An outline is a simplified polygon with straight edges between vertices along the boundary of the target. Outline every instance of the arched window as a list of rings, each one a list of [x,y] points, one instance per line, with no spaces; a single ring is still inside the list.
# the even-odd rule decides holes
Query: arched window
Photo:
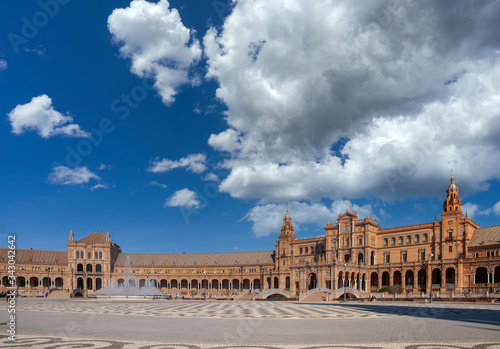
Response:
[[[79,251],[76,251],[76,257],[78,260],[79,256]]]
[[[396,244],[396,240],[395,237],[392,237],[391,240],[391,246],[394,246]]]
[[[88,255],[87,259],[91,259],[91,252],[88,252],[87,256]]]
[[[83,272],[83,264],[79,263],[78,265],[77,263],[77,272]]]
[[[383,243],[384,246],[388,246],[388,239],[386,238],[384,238]]]
[[[411,237],[409,234],[406,238],[406,242],[407,244],[411,244]]]
[[[398,239],[398,241],[399,245],[403,245],[403,242],[404,240],[402,236],[401,235]]]
[[[301,255],[303,252],[302,248],[299,248],[299,254]]]
[[[102,259],[102,252],[99,252],[99,259]]]
[[[98,259],[98,253],[96,250],[94,253],[94,259]]]
[[[92,264],[87,264],[86,267],[86,272],[92,272]]]
[[[101,264],[96,264],[96,268],[95,269],[97,273],[103,272],[102,271],[102,269]]]
[[[311,246],[310,248],[311,254],[314,254],[314,246]]]
[[[428,234],[423,234],[423,242],[426,243],[428,242]]]
[[[420,243],[420,236],[419,235],[415,235],[415,243],[418,243],[416,244]]]
[[[305,247],[305,254],[308,254],[308,247]]]

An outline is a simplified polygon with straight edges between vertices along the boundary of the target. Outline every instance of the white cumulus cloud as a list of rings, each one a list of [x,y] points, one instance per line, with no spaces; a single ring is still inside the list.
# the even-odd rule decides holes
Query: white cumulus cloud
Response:
[[[188,156],[175,161],[167,159],[156,159],[152,161],[148,170],[149,171],[155,173],[164,173],[168,171],[172,170],[176,168],[185,168],[190,171],[196,173],[200,173],[204,172],[207,168],[205,164],[206,162],[206,154],[190,154]]]
[[[178,11],[174,8],[170,9],[169,1],[161,0],[156,3],[140,0],[133,0],[127,8],[114,9],[108,20],[108,28],[116,42],[121,45],[120,51],[123,56],[131,59],[132,63],[131,72],[142,78],[154,78],[154,86],[161,96],[163,103],[167,105],[173,102],[180,86],[187,84],[199,84],[199,77],[191,76],[189,71],[191,66],[195,65],[201,57],[202,51],[199,43],[194,37],[194,32],[184,26]]]
[[[348,207],[350,212],[356,211],[358,215],[359,219],[364,219],[368,213],[373,220],[377,217],[372,213],[372,205],[366,205],[360,206],[344,200],[337,200],[332,203],[330,207],[320,203],[312,203],[292,201],[288,205],[293,222],[295,232],[300,231],[300,224],[314,224],[321,228],[325,226],[328,220],[333,223],[337,220],[339,214],[345,213]],[[261,205],[255,206],[246,214],[245,219],[253,223],[252,229],[255,236],[260,237],[279,232],[283,221],[282,220],[286,211],[287,205],[271,203],[272,204]]]
[[[180,190],[175,192],[172,196],[167,199],[164,204],[165,207],[176,207],[195,208],[199,207],[200,201],[197,196],[196,193],[186,188]]]
[[[166,189],[167,187],[167,185],[165,184],[160,183],[156,181],[151,181],[150,180],[149,185],[154,186],[160,187]]]
[[[49,182],[53,184],[64,185],[72,185],[83,184],[87,183],[91,180],[101,180],[101,178],[91,171],[86,167],[79,167],[71,168],[64,166],[55,166],[52,170],[48,178]],[[92,189],[92,190],[105,187],[105,186],[101,184],[96,184]]]
[[[488,208],[484,208],[479,205],[480,204],[468,202],[464,204],[463,203],[462,210],[465,214],[466,211],[467,213],[470,218],[474,218],[480,215],[484,215],[486,216],[491,214],[500,215],[500,201],[499,201],[492,207]]]
[[[90,137],[89,133],[81,129],[79,125],[73,123],[73,118],[68,115],[64,115],[53,108],[51,98],[44,94],[37,97],[33,97],[29,103],[21,105],[17,105],[8,115],[12,129],[12,133],[19,134],[32,130],[37,132],[42,138],[49,138],[56,135],[63,135],[73,137]]]
[[[5,69],[7,69],[8,65],[6,60],[0,59],[0,71],[1,71]]]
[[[395,5],[383,0],[367,3],[321,0],[312,3],[295,0],[242,0],[237,2],[220,29],[211,28],[204,37],[204,51],[208,64],[207,76],[219,83],[216,95],[227,107],[226,114],[227,130],[211,136],[209,142],[213,149],[229,153],[229,158],[220,165],[231,172],[221,183],[220,190],[236,198],[255,199],[261,204],[298,200],[338,199],[348,193],[353,197],[374,196],[389,200],[419,195],[440,195],[448,184],[450,169],[460,167],[462,194],[486,189],[488,180],[500,177],[500,65],[498,58],[500,22],[500,3],[491,0],[473,4],[465,1],[446,2],[402,2]]]

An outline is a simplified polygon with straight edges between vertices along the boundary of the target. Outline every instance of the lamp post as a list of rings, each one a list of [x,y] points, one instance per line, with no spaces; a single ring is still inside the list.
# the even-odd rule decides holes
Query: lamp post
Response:
[[[244,291],[243,290],[243,282],[242,278],[243,276],[243,272],[244,268],[242,267],[240,267],[240,292]]]
[[[343,282],[344,294],[344,302],[346,302],[346,286],[345,288],[346,275],[347,263],[344,263],[344,278]]]
[[[204,299],[206,302],[206,295],[207,289],[205,288],[207,287],[203,287],[204,291],[203,292]],[[208,284],[208,280],[206,280],[206,271],[203,271],[204,277],[204,278]],[[204,286],[203,281],[202,279],[202,285]]]
[[[47,275],[47,288],[49,291],[50,287],[50,267],[47,267],[46,269],[48,277]]]
[[[430,295],[430,299],[429,303],[433,303],[433,298],[432,277],[433,273],[432,266],[432,259],[434,255],[431,253],[429,257],[430,259],[430,264],[431,280]]]
[[[71,283],[70,281],[71,287],[71,291],[72,291],[74,290],[73,285],[73,277],[74,269],[71,269]]]

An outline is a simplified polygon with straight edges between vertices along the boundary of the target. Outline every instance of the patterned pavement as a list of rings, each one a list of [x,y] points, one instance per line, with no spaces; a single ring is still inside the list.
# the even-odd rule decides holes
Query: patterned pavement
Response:
[[[494,304],[440,303],[427,304],[423,303],[361,303],[353,302],[344,304],[340,303],[274,302],[189,301],[185,300],[133,301],[60,300],[33,299],[19,299],[17,306],[18,311],[54,312],[88,314],[123,315],[165,317],[236,319],[348,319],[371,318],[382,318],[404,316],[446,317],[450,316],[454,317],[469,314],[472,310],[476,315],[500,310],[500,305]],[[0,312],[4,306],[0,304]]]
[[[496,343],[479,343],[475,342],[467,343],[456,343],[452,342],[444,343],[435,343],[431,342],[419,344],[401,343],[348,344],[314,345],[287,345],[275,346],[257,345],[259,346],[245,345],[211,344],[207,345],[179,344],[180,343],[173,344],[157,342],[129,341],[98,339],[71,338],[57,337],[46,337],[20,336],[15,343],[11,341],[5,336],[0,336],[0,348],[16,348],[45,349],[83,348],[116,349],[233,349],[337,349],[347,348],[354,349],[377,349],[381,348],[394,349],[446,349],[450,348],[469,349],[496,349],[500,348],[500,341]]]

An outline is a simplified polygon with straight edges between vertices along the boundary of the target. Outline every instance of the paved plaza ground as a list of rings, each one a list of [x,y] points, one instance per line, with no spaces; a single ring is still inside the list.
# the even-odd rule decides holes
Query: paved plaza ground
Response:
[[[6,303],[0,304],[0,348],[121,348],[125,349],[142,348],[190,348],[269,348],[416,348],[500,348],[500,304],[436,302],[432,304],[404,302],[359,302],[337,303],[196,301],[178,300],[138,301],[123,301],[18,299],[16,304],[18,341],[14,344],[6,338],[8,313]]]

